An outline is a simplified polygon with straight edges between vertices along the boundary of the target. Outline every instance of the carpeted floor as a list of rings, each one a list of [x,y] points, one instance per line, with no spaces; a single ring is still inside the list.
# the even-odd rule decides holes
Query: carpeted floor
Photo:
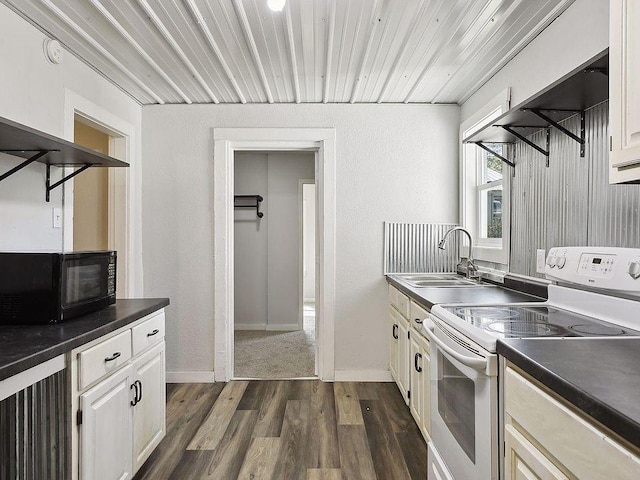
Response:
[[[276,379],[288,378],[311,377],[315,376],[315,311],[313,305],[305,305],[304,314],[303,330],[293,331],[258,331],[236,330],[234,356],[235,363],[234,372],[234,377],[247,378]]]

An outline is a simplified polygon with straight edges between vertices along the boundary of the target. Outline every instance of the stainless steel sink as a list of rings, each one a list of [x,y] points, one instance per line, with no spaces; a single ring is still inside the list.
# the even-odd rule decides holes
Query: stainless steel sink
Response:
[[[395,275],[395,277],[413,287],[459,287],[482,286],[482,284],[453,273],[449,274],[428,274],[417,274]]]

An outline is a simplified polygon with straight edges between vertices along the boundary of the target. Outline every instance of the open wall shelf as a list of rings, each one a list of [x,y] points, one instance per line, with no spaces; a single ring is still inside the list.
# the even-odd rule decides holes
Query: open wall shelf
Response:
[[[0,175],[0,181],[4,180],[34,162],[41,163],[47,165],[46,188],[46,201],[49,201],[50,191],[87,169],[91,167],[128,167],[129,164],[114,158],[39,131],[4,118],[0,117],[0,153],[16,156],[27,160],[14,168]],[[71,167],[76,166],[81,168],[54,184],[50,183],[50,166],[65,167]]]
[[[549,154],[548,140],[546,145],[535,145],[526,138],[539,130],[547,129],[547,137],[551,128],[557,129],[577,142],[581,145],[581,156],[584,156],[584,111],[608,99],[609,95],[608,82],[608,68],[609,62],[608,53],[604,52],[600,57],[557,82],[520,105],[511,109],[490,124],[463,139],[463,143],[472,143],[484,145],[491,143],[514,143],[518,140],[524,141],[548,158]],[[558,123],[576,114],[582,116],[582,133],[577,135],[565,129]]]

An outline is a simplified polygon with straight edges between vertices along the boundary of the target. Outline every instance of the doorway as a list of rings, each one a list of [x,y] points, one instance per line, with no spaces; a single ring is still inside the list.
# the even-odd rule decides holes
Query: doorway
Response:
[[[116,294],[118,298],[128,297],[126,231],[126,195],[122,199],[117,193],[122,193],[127,182],[125,169],[91,168],[74,178],[72,183],[73,193],[71,198],[73,217],[71,233],[71,247],[75,251],[116,250],[118,254],[118,267],[116,271]],[[73,119],[73,143],[116,158],[123,156],[123,150],[126,146],[126,138],[76,113]]]
[[[317,374],[316,359],[315,291],[306,292],[311,305],[305,305],[304,287],[315,289],[315,266],[315,226],[309,227],[308,222],[315,222],[315,199],[304,199],[304,185],[314,184],[315,168],[315,153],[311,151],[268,152],[235,152],[234,160],[234,377],[268,379],[297,378],[311,378]],[[308,190],[307,195],[315,193]]]
[[[333,381],[335,377],[335,352],[336,240],[336,134],[334,128],[212,128],[213,141],[214,215],[214,301],[215,343],[213,347],[215,355],[215,380],[225,382],[233,379],[234,363],[234,219],[234,157],[236,151],[292,151],[307,150],[315,153],[316,207],[316,280],[317,365],[319,378],[324,381]]]

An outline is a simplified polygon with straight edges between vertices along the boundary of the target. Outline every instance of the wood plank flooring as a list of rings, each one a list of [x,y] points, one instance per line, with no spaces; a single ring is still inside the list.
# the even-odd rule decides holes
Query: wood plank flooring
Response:
[[[311,380],[283,380],[279,381],[235,381],[224,384],[173,384],[167,386],[167,436],[139,471],[134,480],[191,480],[202,479],[225,480],[242,479],[261,480],[426,480],[427,456],[426,445],[394,383],[327,383]]]

